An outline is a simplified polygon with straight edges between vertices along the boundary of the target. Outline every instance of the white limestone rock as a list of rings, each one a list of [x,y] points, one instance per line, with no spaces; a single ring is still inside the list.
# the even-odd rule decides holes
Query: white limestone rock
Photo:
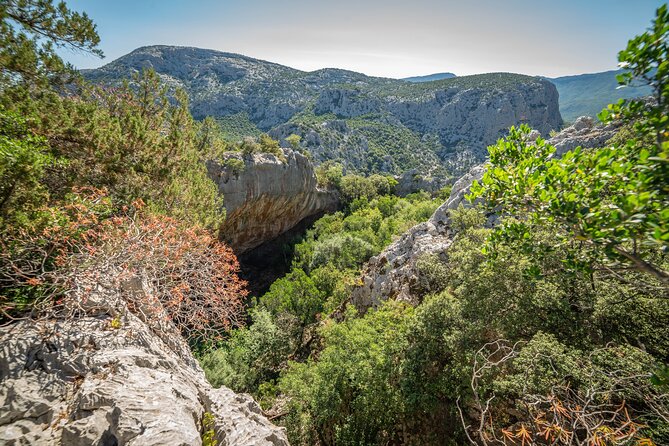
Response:
[[[221,445],[288,446],[284,431],[272,425],[262,414],[257,404],[247,395],[238,395],[228,389],[213,389],[205,379],[204,374],[176,329],[159,314],[143,320],[128,310],[123,301],[141,293],[142,280],[137,280],[126,286],[98,285],[91,297],[97,310],[90,315],[65,319],[24,320],[0,328],[0,444],[7,445],[129,446],[176,445],[190,446],[202,444],[202,420],[206,412],[213,414],[216,434]],[[109,303],[106,311],[102,311],[105,301]]]
[[[287,160],[283,161],[274,155],[261,153],[244,157],[237,153],[228,153],[226,157],[242,159],[245,167],[239,172],[218,163],[209,162],[209,174],[218,185],[219,191],[223,194],[226,213],[226,218],[221,229],[222,238],[239,254],[243,253],[273,239],[294,227],[303,219],[329,211],[333,211],[340,205],[336,194],[318,188],[313,168],[306,156],[289,149],[282,149]]]

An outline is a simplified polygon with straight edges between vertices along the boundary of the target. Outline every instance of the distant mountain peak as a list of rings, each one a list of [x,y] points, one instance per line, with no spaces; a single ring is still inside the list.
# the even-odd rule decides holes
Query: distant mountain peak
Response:
[[[447,72],[443,72],[441,73],[436,73],[428,75],[420,76],[416,76],[404,78],[402,80],[415,83],[427,82],[439,80],[453,78],[457,76],[453,73]]]

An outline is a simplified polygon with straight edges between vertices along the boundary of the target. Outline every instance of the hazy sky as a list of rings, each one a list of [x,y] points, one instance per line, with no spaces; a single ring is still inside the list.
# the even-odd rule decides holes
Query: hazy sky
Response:
[[[534,75],[557,76],[615,69],[617,52],[625,46],[628,39],[642,32],[648,27],[656,9],[663,1],[639,0],[461,0],[327,0],[68,0],[67,4],[73,9],[87,12],[97,24],[105,59],[69,52],[61,54],[79,68],[98,67],[142,46],[160,44],[202,47],[243,54],[305,70],[333,67],[354,70],[371,75],[401,77],[447,71],[460,75],[496,71],[507,71]]]

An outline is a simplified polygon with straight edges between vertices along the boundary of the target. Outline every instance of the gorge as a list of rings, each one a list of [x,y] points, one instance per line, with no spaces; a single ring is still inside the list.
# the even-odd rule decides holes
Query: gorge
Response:
[[[180,45],[145,45],[98,68],[74,70],[60,53],[65,49],[101,55],[97,25],[86,15],[53,0],[0,1],[0,444],[50,446],[341,446],[518,446],[659,446],[669,443],[669,9],[660,5],[649,28],[619,52],[620,71],[551,78],[503,72],[455,76],[444,59],[426,75],[395,79],[334,68],[307,71],[238,54]],[[517,36],[518,57],[558,64],[561,52],[525,55],[520,46],[565,33],[550,21],[501,21],[508,6],[497,9],[493,30],[483,29],[488,7],[475,11],[476,37],[501,54],[508,35]],[[303,20],[323,6],[313,2],[295,9],[272,3],[242,20],[245,41],[269,44],[264,27],[306,35],[314,25],[323,39],[332,37],[327,16]],[[332,15],[345,12],[372,29],[397,8],[409,17],[421,4],[382,6],[369,21],[367,6],[327,5]],[[150,14],[161,25],[165,11],[180,11],[179,23],[203,23],[203,5],[193,1],[185,10],[168,2]],[[129,29],[148,17],[140,1],[125,18]],[[437,15],[435,4],[428,10],[442,29],[461,28]],[[219,1],[205,7],[223,33],[225,17],[214,15]],[[410,21],[403,16],[391,32],[401,35]],[[191,45],[205,29],[191,29],[185,45]],[[379,53],[362,53],[365,59],[383,61]],[[290,8],[290,22],[277,19]],[[250,8],[242,1],[229,11]],[[176,36],[181,27],[163,26]],[[410,37],[424,36],[416,26]]]

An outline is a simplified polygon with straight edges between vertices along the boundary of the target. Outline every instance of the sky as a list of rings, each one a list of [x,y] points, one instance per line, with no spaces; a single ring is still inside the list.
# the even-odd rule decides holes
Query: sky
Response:
[[[624,48],[629,39],[643,32],[650,24],[655,10],[664,1],[642,0],[403,0],[66,0],[71,9],[87,12],[97,26],[105,59],[62,49],[61,56],[79,68],[94,68],[105,64],[141,46],[164,44],[206,48],[242,54],[308,71],[324,68],[342,68],[377,76],[397,78],[441,72],[451,72],[460,75],[502,71],[554,77],[615,69],[618,51]]]

